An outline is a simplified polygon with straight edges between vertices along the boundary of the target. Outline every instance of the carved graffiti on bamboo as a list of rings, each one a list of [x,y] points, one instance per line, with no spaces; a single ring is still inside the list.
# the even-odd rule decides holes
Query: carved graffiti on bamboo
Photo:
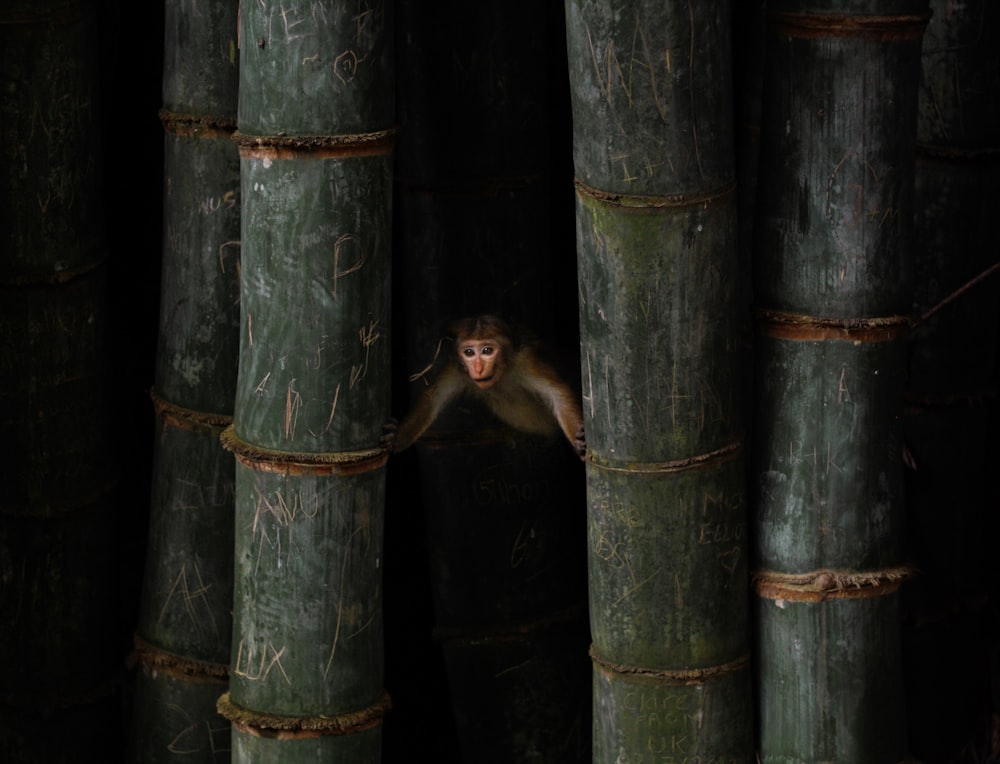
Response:
[[[309,0],[297,3],[270,3],[265,0],[255,0],[258,10],[253,20],[256,24],[252,33],[258,47],[264,49],[279,44],[294,46],[302,66],[331,66],[334,74],[343,84],[350,84],[357,75],[360,68],[384,37],[386,20],[384,2],[358,2],[355,9],[347,9],[331,1]],[[346,23],[355,25],[353,38],[346,47],[341,48],[330,58],[331,43],[342,42],[336,32],[328,31],[342,29]]]
[[[682,433],[692,426],[696,432],[704,432],[709,424],[727,422],[724,402],[716,393],[714,385],[683,359],[692,359],[686,351],[695,350],[682,341],[681,346],[662,356],[672,358],[668,375],[642,374],[652,369],[624,367],[609,355],[597,360],[587,348],[583,363],[586,379],[582,399],[590,407],[592,420],[599,415],[606,419],[606,425],[610,432],[623,430],[633,434],[657,434],[667,422],[675,433]],[[604,390],[595,391],[595,377]],[[603,412],[597,411],[599,401],[604,401]]]
[[[287,685],[291,686],[292,682],[281,661],[288,647],[282,646],[279,651],[270,641],[247,645],[241,638],[237,648],[237,654],[233,672],[236,676],[249,681],[267,681],[272,671],[277,670]]]
[[[730,574],[734,573],[739,565],[743,554],[745,531],[745,496],[739,492],[731,493],[706,491],[703,496],[697,533],[697,541],[700,546],[710,546],[716,550],[716,556],[721,567]]]
[[[219,271],[222,275],[226,273],[226,267],[225,263],[227,255],[231,255],[234,262],[235,271],[234,284],[238,286],[240,282],[240,271],[241,265],[240,254],[241,240],[230,240],[220,244],[217,249]],[[237,292],[236,298],[238,302],[239,296]]]
[[[333,248],[333,287],[332,292],[334,299],[338,299],[340,281],[346,276],[359,272],[363,267],[367,259],[367,253],[363,243],[358,236],[351,234],[343,234],[336,239]]]
[[[230,723],[213,725],[200,714],[193,715],[177,703],[167,703],[165,709],[171,713],[164,718],[165,724],[178,730],[166,745],[166,750],[173,754],[189,756],[194,754],[207,753],[213,758],[221,754],[227,754],[230,750],[231,727]]]
[[[184,614],[197,635],[201,635],[205,625],[217,639],[221,637],[215,618],[215,612],[219,603],[210,602],[211,584],[205,582],[197,561],[193,559],[182,564],[165,597],[159,612],[158,623],[163,623],[170,613],[179,611]]]
[[[361,507],[358,527],[353,530],[345,546],[341,563],[335,625],[331,640],[331,645],[323,677],[328,677],[334,662],[341,641],[353,639],[371,626],[379,612],[378,607],[366,607],[366,603],[361,601],[345,602],[350,577],[348,565],[356,557],[362,560],[367,559],[371,549],[371,538],[369,522],[370,515],[366,507]]]
[[[371,347],[380,340],[381,334],[378,320],[371,320],[367,327],[363,326],[359,329],[358,333],[359,341],[362,347],[364,356],[363,362],[357,365],[351,366],[350,383],[351,389],[366,376],[368,370]]]
[[[641,578],[637,575],[628,549],[627,534],[619,533],[619,529],[625,527],[632,529],[641,526],[641,520],[637,512],[620,502],[600,501],[594,508],[594,520],[591,524],[590,531],[593,555],[619,574],[624,576],[620,596],[611,605],[615,606],[637,593],[640,589],[660,575],[660,569],[657,565],[650,574]]]
[[[706,754],[700,751],[703,735],[699,734],[707,710],[705,705],[712,702],[712,694],[708,692],[694,694],[686,692],[673,692],[668,689],[653,690],[641,688],[625,692],[621,697],[622,722],[636,734],[628,733],[631,739],[638,741],[637,749],[629,752],[628,761],[637,764],[742,764],[745,758],[728,755]]]
[[[292,491],[288,497],[282,490],[264,491],[258,490],[251,537],[257,544],[257,557],[255,565],[254,576],[258,574],[262,562],[268,552],[273,554],[278,564],[290,564],[294,553],[292,531],[292,525],[298,518],[311,519],[318,515],[320,506],[320,497],[316,492]]]
[[[665,125],[677,127],[678,95],[694,92],[691,81],[695,43],[694,23],[687,25],[687,39],[675,43],[671,40],[653,41],[649,36],[653,30],[636,11],[631,31],[622,46],[617,38],[595,39],[593,27],[586,25],[586,36],[596,85],[607,106],[606,116],[614,122],[614,135],[623,139],[626,147],[639,143],[634,133],[641,133],[654,140],[655,154],[648,151],[616,150],[607,157],[610,163],[620,168],[619,180],[629,184],[643,177],[653,177],[665,165],[671,174],[676,174],[677,141],[668,142],[661,128]],[[689,146],[685,147],[702,171],[698,132],[691,104]],[[621,118],[625,112],[646,113],[651,106],[656,116],[656,125],[647,119]],[[687,59],[680,68],[674,60],[678,53]],[[612,145],[621,146],[622,142],[614,141]],[[688,7],[689,18],[693,10]]]
[[[842,286],[849,278],[848,271],[855,260],[863,262],[871,256],[872,237],[865,230],[873,226],[876,230],[887,229],[893,236],[902,233],[903,219],[902,210],[893,204],[890,198],[892,193],[891,170],[881,172],[856,151],[849,151],[840,158],[829,175],[824,193],[824,214],[835,242],[844,256],[837,277]]]
[[[239,199],[238,192],[230,190],[219,196],[213,196],[202,199],[198,204],[198,211],[200,215],[210,215],[222,210],[236,210]]]

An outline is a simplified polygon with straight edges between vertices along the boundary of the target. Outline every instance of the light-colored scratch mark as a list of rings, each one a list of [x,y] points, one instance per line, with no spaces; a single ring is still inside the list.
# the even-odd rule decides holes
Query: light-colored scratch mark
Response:
[[[408,379],[410,382],[414,382],[423,377],[432,370],[440,354],[445,338],[441,337],[438,341],[432,360],[424,368],[417,372],[409,375]]]
[[[635,594],[658,574],[658,570],[654,572],[644,579],[637,581],[630,587],[617,599],[612,604],[612,606],[616,606],[622,602]]]
[[[688,73],[689,85],[689,90],[691,94],[692,134],[696,160],[699,170],[700,175],[704,178],[704,170],[701,157],[697,126],[694,121],[694,116],[697,112],[694,101],[696,92],[696,88],[694,87],[693,76],[695,69],[694,53],[695,49],[695,22],[692,3],[688,0],[689,26],[690,30],[689,37],[689,69]]]
[[[360,245],[359,238],[351,234],[346,234],[339,237],[334,245],[333,294],[335,298],[338,296],[338,290],[339,280],[343,277],[361,269],[366,261],[366,256]],[[340,271],[340,259],[344,249],[347,244],[356,244],[361,252],[359,259],[352,265],[345,270]]]
[[[268,371],[258,384],[255,389],[255,394],[256,392],[259,396],[265,392],[267,383],[271,375],[271,371]]]
[[[182,597],[183,605],[197,633],[201,634],[201,626],[193,605],[194,600],[206,601],[206,596],[211,586],[204,583],[197,562],[192,561],[193,575],[197,584],[195,588],[189,588],[187,564],[182,565],[181,569],[174,581],[160,611],[158,621],[162,622],[174,598],[178,594]],[[215,621],[210,608],[205,607],[213,633],[217,631]]]
[[[350,551],[354,538],[360,533],[367,531],[367,526],[363,526],[355,529],[348,540],[341,566],[340,587],[337,610],[337,618],[330,652],[324,673],[324,679],[328,676],[337,650],[343,617],[344,607],[344,599],[346,584],[346,569],[350,556]]]
[[[295,428],[298,416],[302,403],[300,394],[294,390],[295,377],[289,381],[286,392],[286,402],[284,422],[284,432],[286,439],[293,439]]]
[[[662,120],[666,123],[667,119],[666,109],[660,101],[656,77],[655,67],[652,62],[647,41],[640,18],[638,13],[636,13],[636,23],[632,46],[634,52],[636,48],[636,36],[641,43],[643,55],[643,59],[639,62],[632,55],[632,63],[640,63],[647,70],[650,78],[650,86],[655,106]]]
[[[613,432],[612,411],[612,392],[610,388],[610,374],[612,362],[610,354],[606,359],[606,364],[604,377],[604,381],[606,389],[605,394],[607,420],[608,431]]]
[[[194,721],[190,715],[179,705],[172,703],[168,703],[167,708],[181,716],[188,724],[170,740],[166,746],[167,750],[173,753],[181,755],[187,755],[196,753],[201,749],[196,745],[193,747],[183,747],[178,744],[180,740],[196,730],[198,723]]]
[[[517,671],[521,669],[530,664],[530,659],[504,669],[494,674],[495,678],[498,678],[512,672]]]
[[[359,330],[359,338],[365,352],[363,364],[352,366],[351,372],[350,387],[352,390],[356,383],[366,376],[369,364],[370,354],[370,349],[380,338],[380,334],[377,320],[373,320],[369,324],[368,328],[362,327]]]
[[[232,240],[220,244],[218,248],[218,260],[220,273],[226,273],[226,270],[224,262],[224,250],[229,247],[233,246],[237,247],[241,247],[241,240]],[[237,268],[239,263],[239,259],[237,259]]]
[[[595,414],[593,388],[592,368],[591,357],[589,350],[586,354],[587,375],[588,385],[588,395],[583,397],[584,401],[588,402],[590,409],[590,416],[592,420]]]
[[[253,340],[252,321],[252,316],[248,310],[247,315],[248,346],[252,350],[254,342]]]
[[[324,428],[323,432],[328,432],[334,420],[338,402],[341,385],[339,382],[337,385],[332,403],[328,420]]]

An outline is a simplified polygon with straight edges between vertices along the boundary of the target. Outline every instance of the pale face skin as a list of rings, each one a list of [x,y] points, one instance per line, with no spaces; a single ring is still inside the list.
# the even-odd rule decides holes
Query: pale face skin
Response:
[[[481,389],[486,389],[490,387],[497,381],[495,365],[499,355],[499,346],[491,340],[466,340],[459,346],[459,355],[465,365],[470,379]]]

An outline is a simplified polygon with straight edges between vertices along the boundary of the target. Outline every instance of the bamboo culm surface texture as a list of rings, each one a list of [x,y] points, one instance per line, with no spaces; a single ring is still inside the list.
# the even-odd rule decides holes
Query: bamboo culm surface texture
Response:
[[[746,519],[738,345],[735,166],[732,130],[729,3],[586,3],[569,0],[566,5],[577,186],[577,230],[584,413],[588,444],[587,475],[595,762],[656,762],[666,756],[716,762],[750,762],[753,752],[749,656]]]
[[[927,18],[925,2],[876,3],[779,2],[768,7],[759,176],[755,243],[756,357],[753,486],[755,534],[754,563],[760,760],[764,762],[827,761],[878,764],[901,761],[905,754],[899,626],[899,585],[910,573],[902,558],[903,446],[900,435],[906,333],[909,327],[915,112],[921,38]]]
[[[232,457],[223,447],[219,435],[232,421],[239,350],[240,197],[239,152],[232,138],[236,121],[238,72],[237,4],[224,0],[194,5],[170,0],[165,3],[162,125],[164,129],[164,234],[162,252],[159,331],[152,399],[156,417],[148,539],[136,645],[140,660],[128,756],[136,764],[176,761],[179,750],[192,762],[228,762],[230,758],[229,722],[217,712],[216,702],[227,686],[232,626],[234,495],[235,469]]]
[[[233,424],[222,440],[236,455],[233,630],[229,691],[218,704],[233,726],[233,759],[240,762],[341,760],[379,761],[382,720],[390,702],[383,688],[381,577],[386,456],[377,445],[389,402],[388,368],[393,117],[392,13],[388,3],[358,15],[354,8],[335,6],[320,14],[265,1],[242,6],[237,144],[241,155],[242,241],[240,351]]]

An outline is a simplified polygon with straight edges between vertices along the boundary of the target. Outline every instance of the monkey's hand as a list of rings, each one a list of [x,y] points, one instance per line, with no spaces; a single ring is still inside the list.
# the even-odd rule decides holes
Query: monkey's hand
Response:
[[[581,460],[585,460],[587,450],[585,437],[584,426],[581,425],[574,437],[573,444],[572,444],[575,452]]]
[[[391,417],[382,425],[382,433],[379,440],[379,446],[388,452],[392,452],[395,444],[395,440],[398,430],[398,419]]]

